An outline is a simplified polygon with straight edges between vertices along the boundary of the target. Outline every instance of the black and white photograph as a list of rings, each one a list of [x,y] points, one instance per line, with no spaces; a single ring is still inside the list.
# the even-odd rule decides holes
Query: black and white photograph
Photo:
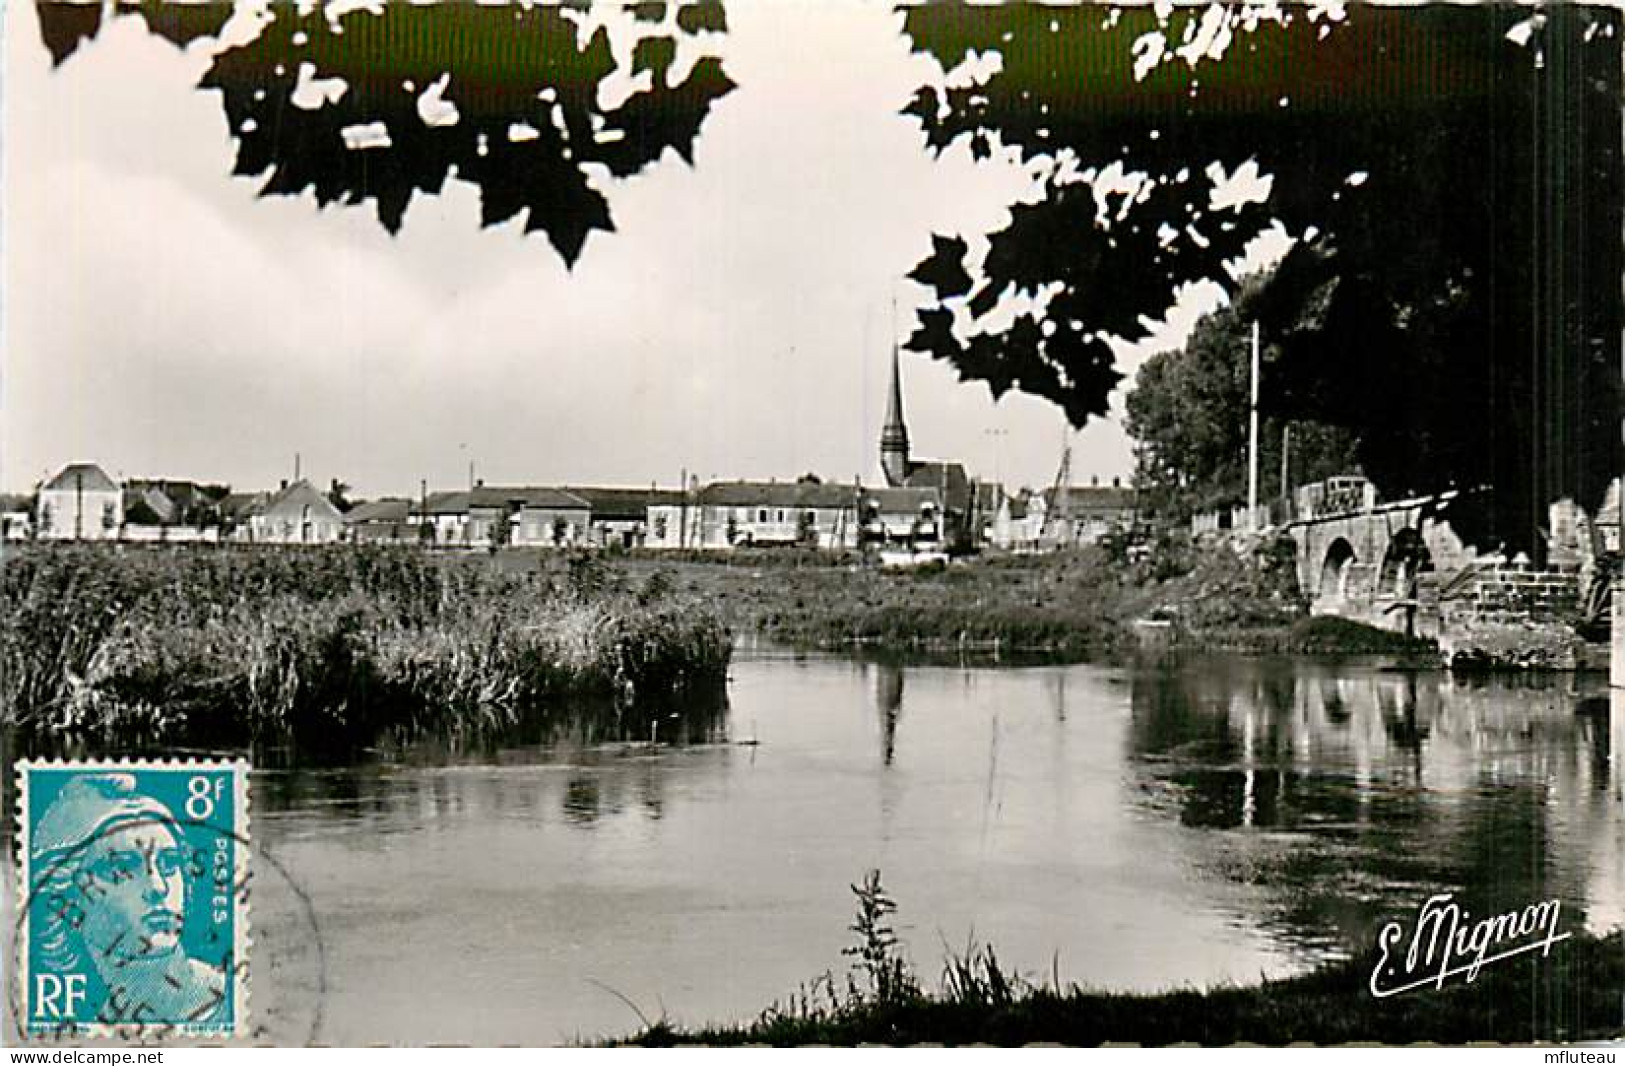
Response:
[[[854,0],[15,0],[0,18],[0,1046],[281,1047],[1539,1045],[1546,1062],[1612,1061],[1625,1020],[1625,9],[1607,3],[1009,2]]]

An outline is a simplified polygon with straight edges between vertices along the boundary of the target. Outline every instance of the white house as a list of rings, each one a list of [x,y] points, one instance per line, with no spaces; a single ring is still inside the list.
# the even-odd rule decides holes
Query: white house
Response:
[[[258,543],[284,543],[307,544],[333,543],[344,539],[346,527],[343,515],[324,494],[313,487],[307,480],[302,479],[282,487],[266,501],[260,513],[252,517],[252,539]]]
[[[852,485],[805,480],[794,482],[727,481],[714,483],[687,493],[656,493],[647,506],[648,521],[644,544],[658,548],[693,548],[717,550],[733,547],[800,546],[836,550],[855,548],[858,542],[857,489]]]
[[[118,485],[95,463],[72,463],[43,485],[38,494],[36,510],[36,528],[40,539],[71,540],[116,540],[123,521],[123,493]]]

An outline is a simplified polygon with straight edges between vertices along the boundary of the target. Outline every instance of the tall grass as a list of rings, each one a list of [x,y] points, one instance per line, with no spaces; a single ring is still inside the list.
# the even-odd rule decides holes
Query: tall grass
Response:
[[[34,546],[6,556],[0,577],[0,720],[26,736],[71,736],[135,744],[182,740],[234,744],[265,738],[310,739],[367,738],[385,730],[503,728],[566,697],[592,695],[629,705],[722,686],[729,655],[730,637],[719,615],[655,582],[637,590],[608,581],[590,564],[574,567],[557,580],[544,574],[500,572],[478,560],[435,558],[407,549],[363,546],[282,550],[69,546]]]

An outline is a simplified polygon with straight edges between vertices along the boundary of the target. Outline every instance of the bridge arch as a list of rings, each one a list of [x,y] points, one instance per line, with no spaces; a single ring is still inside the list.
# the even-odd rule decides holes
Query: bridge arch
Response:
[[[1404,597],[1409,595],[1411,581],[1418,572],[1431,568],[1431,556],[1421,534],[1416,528],[1408,526],[1395,532],[1389,541],[1384,553],[1378,579],[1378,589],[1383,593]]]
[[[1331,542],[1326,551],[1320,569],[1318,586],[1320,602],[1337,602],[1345,598],[1347,579],[1350,565],[1356,561],[1356,554],[1352,545],[1346,538],[1339,536]]]

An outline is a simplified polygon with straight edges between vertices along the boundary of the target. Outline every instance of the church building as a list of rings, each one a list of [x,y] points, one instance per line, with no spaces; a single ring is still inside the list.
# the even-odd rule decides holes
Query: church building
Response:
[[[905,420],[899,351],[894,344],[891,356],[890,381],[885,422],[880,434],[880,454],[881,468],[888,487],[894,489],[932,490],[939,500],[943,547],[958,550],[970,549],[973,541],[974,517],[974,489],[963,465],[958,463],[913,460],[910,454],[910,439]]]

